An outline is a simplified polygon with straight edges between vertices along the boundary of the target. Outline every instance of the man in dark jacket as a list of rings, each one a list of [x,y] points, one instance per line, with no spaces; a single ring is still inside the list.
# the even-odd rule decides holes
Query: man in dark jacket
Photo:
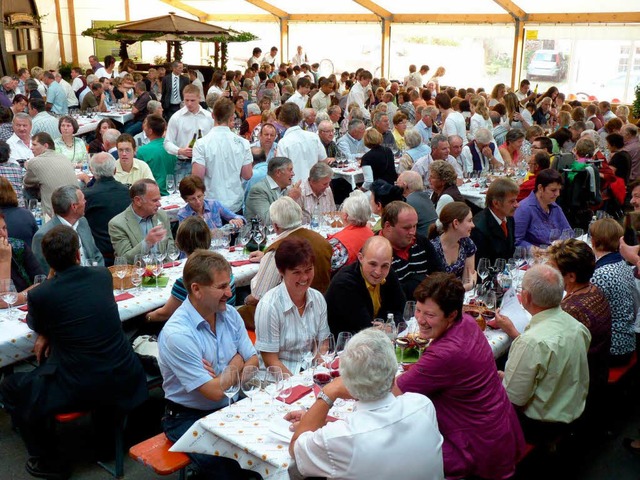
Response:
[[[42,478],[67,478],[69,473],[57,453],[53,416],[59,412],[95,410],[121,416],[141,404],[147,397],[146,376],[122,329],[117,305],[113,296],[112,274],[104,267],[80,267],[79,237],[71,227],[58,225],[46,233],[42,242],[43,254],[55,275],[29,292],[27,323],[38,335],[33,349],[40,364],[34,371],[11,375],[0,386],[0,398],[21,433],[30,456],[26,468],[31,475]],[[109,438],[108,433],[103,432],[104,438]]]
[[[355,333],[370,326],[373,318],[386,318],[387,314],[391,313],[397,318],[402,315],[405,302],[405,297],[401,286],[395,273],[391,269],[393,254],[391,243],[382,236],[374,236],[367,240],[358,256],[358,261],[346,266],[339,271],[332,280],[326,293],[327,310],[328,322],[332,333],[337,336],[339,332],[344,331]]]

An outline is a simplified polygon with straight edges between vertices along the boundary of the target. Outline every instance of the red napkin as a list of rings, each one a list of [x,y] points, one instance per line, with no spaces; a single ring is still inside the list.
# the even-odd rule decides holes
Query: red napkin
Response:
[[[521,271],[527,271],[529,267],[529,266],[530,265],[526,264],[521,267],[520,268]]]
[[[179,208],[179,205],[173,204],[175,205],[169,205],[162,207],[164,211],[165,210],[169,210],[177,208]]]
[[[336,370],[334,369],[339,369],[339,365],[340,361],[339,357],[338,357],[333,360],[334,361],[330,364],[330,368]]]
[[[350,168],[346,169],[341,170],[346,173],[350,172],[354,172],[357,171],[353,168]]]
[[[292,404],[309,393],[312,388],[307,386],[299,385],[293,387],[291,395],[285,399],[278,397],[279,400],[283,401],[287,404]]]
[[[247,265],[251,264],[252,262],[249,260],[236,260],[238,261],[234,261],[230,262],[231,266],[236,267]]]
[[[135,296],[127,292],[124,293],[120,294],[115,296],[115,301],[118,302],[133,298]]]
[[[16,307],[20,310],[25,312],[28,311],[28,305],[24,304],[26,305],[23,305],[19,307]]]
[[[176,261],[174,262],[170,262],[163,264],[163,268],[170,268],[175,267],[180,265],[181,263],[180,261]]]

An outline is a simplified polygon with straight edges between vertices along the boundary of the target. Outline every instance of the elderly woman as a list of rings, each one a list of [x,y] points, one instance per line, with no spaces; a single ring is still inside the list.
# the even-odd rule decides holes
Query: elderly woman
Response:
[[[471,290],[476,284],[475,260],[476,246],[470,237],[471,231],[474,227],[471,210],[464,202],[453,202],[444,206],[439,216],[439,222],[430,226],[428,237],[441,259],[447,273],[452,273],[463,282],[466,291]]]
[[[353,336],[340,356],[340,376],[324,387],[313,406],[306,412],[300,410],[288,413],[284,418],[297,424],[289,448],[299,473],[305,477],[352,478],[395,478],[433,480],[442,479],[442,437],[438,431],[433,404],[424,396],[410,394],[394,397],[389,391],[398,367],[391,343],[380,330],[366,329]],[[337,398],[357,400],[353,413],[342,420],[327,423],[327,413]]]
[[[563,183],[563,179],[559,172],[552,169],[546,169],[539,172],[536,177],[534,189],[529,196],[522,201],[514,213],[515,227],[515,246],[533,247],[545,246],[551,244],[550,234],[552,229],[562,230],[571,228],[561,208],[555,201],[559,196]]]
[[[375,215],[381,216],[386,205],[394,201],[404,201],[403,189],[396,185],[391,184],[383,180],[376,180],[371,184],[370,191],[371,192],[370,201],[371,212]],[[381,221],[379,219],[372,229],[375,234],[381,229]]]
[[[596,259],[592,250],[586,243],[575,239],[569,239],[552,244],[547,251],[549,256],[549,264],[559,270],[563,277],[566,293],[561,303],[562,309],[588,328],[591,334],[591,342],[588,352],[590,391],[600,393],[607,387],[609,355],[611,343],[611,312],[609,302],[601,289],[590,282],[596,267]]]
[[[14,195],[16,195],[18,201],[23,202],[23,181],[22,183],[23,176],[22,167],[14,163],[9,163],[11,148],[4,140],[0,140],[0,176],[4,177],[10,183],[14,190]]]
[[[614,220],[610,218],[605,218],[592,223],[589,229],[591,237],[591,245],[596,257],[595,271],[591,279],[592,283],[600,288],[609,302],[611,309],[611,344],[609,362],[611,366],[624,365],[628,363],[636,347],[636,340],[634,331],[635,309],[638,293],[634,281],[633,268],[627,264],[619,252],[620,240],[624,232],[623,228]]]
[[[105,151],[102,136],[107,130],[116,128],[115,123],[111,119],[105,118],[98,122],[96,129],[96,135],[95,139],[90,142],[88,152],[90,154],[100,153]]]
[[[317,290],[310,287],[314,277],[314,268],[315,256],[309,241],[299,237],[288,237],[281,242],[275,253],[275,263],[282,280],[278,286],[268,291],[260,300],[255,313],[256,331],[256,349],[260,352],[265,366],[280,366],[285,373],[297,374],[301,367],[304,354],[309,351],[308,342],[311,337],[321,343],[330,333],[327,321],[327,307],[323,295]]]
[[[504,162],[505,168],[517,166],[520,160],[520,150],[524,141],[525,135],[524,131],[518,128],[513,128],[507,132],[505,139],[505,143],[499,146],[499,150]]]
[[[44,273],[38,261],[32,252],[30,246],[23,241],[15,238],[9,237],[5,220],[5,215],[0,211],[0,279],[11,279],[15,286],[17,292],[19,292],[16,304],[22,304],[26,303],[26,292],[31,288],[35,276]],[[0,308],[6,308],[9,306],[0,300]]]
[[[399,174],[404,171],[411,170],[415,162],[419,159],[431,153],[431,148],[427,145],[423,143],[422,137],[419,131],[413,128],[410,128],[405,131],[404,138],[406,146],[406,150],[400,159],[399,164]]]
[[[454,201],[464,203],[464,199],[457,186],[457,174],[453,166],[444,160],[437,160],[432,162],[429,171],[429,182],[433,191],[431,198],[432,202],[435,207],[438,216],[445,205]]]
[[[382,145],[383,137],[375,128],[370,128],[365,132],[364,139],[364,145],[371,150],[362,155],[361,166],[363,171],[364,179],[363,188],[368,190],[374,180],[381,179],[391,184],[397,180],[397,173],[395,169],[394,157],[392,151],[388,148]]]
[[[406,143],[404,137],[406,132],[408,117],[402,112],[397,112],[393,117],[393,122],[394,128],[392,132],[395,142],[397,146],[398,150],[403,151],[406,149]]]
[[[497,371],[492,351],[482,331],[471,317],[462,313],[464,290],[462,283],[451,274],[433,273],[419,285],[414,294],[416,302],[415,316],[418,323],[420,337],[432,340],[430,346],[424,352],[416,366],[397,378],[393,391],[397,395],[408,392],[421,393],[430,398],[435,406],[440,431],[444,438],[443,450],[444,470],[446,478],[460,478],[473,476],[495,479],[506,479],[513,475],[524,446],[523,434],[515,411],[507,395]]]
[[[33,237],[38,229],[35,219],[32,213],[26,209],[19,206],[18,197],[15,190],[3,171],[4,164],[0,162],[0,210],[5,216],[5,220],[10,237],[21,240],[27,245],[31,246]],[[2,156],[3,144],[5,142],[0,141],[0,157]],[[8,167],[15,167],[12,164]]]
[[[211,243],[211,231],[201,217],[194,216],[188,218],[179,225],[176,235],[175,244],[188,258],[195,250],[200,249],[209,250]],[[183,303],[187,296],[187,290],[184,284],[182,276],[175,281],[171,290],[171,294],[165,305],[155,310],[148,313],[145,318],[149,322],[163,322],[170,318],[177,309]],[[226,303],[229,305],[235,305],[235,286],[234,277],[232,273],[230,286],[232,294]]]
[[[75,118],[68,116],[62,116],[58,122],[58,129],[62,136],[54,140],[56,152],[61,154],[67,158],[74,165],[81,164],[89,159],[86,145],[83,139],[74,135],[78,132],[79,126]]]
[[[245,223],[245,218],[232,212],[218,201],[205,198],[205,185],[201,178],[194,175],[190,175],[183,178],[179,185],[179,189],[181,197],[187,204],[178,210],[177,217],[179,222],[183,221],[187,218],[193,216],[198,216],[204,219],[210,229],[221,228],[223,224],[228,223],[241,228]]]
[[[371,213],[370,203],[365,194],[359,190],[354,190],[342,204],[341,215],[345,227],[337,233],[328,236],[328,240],[332,247],[333,251],[331,262],[331,271],[335,272],[344,266],[356,262],[358,253],[367,239],[374,235],[368,224]]]

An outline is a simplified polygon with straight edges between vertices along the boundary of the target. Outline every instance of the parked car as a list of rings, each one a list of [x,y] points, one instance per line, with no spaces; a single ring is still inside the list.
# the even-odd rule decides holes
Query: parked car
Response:
[[[567,77],[568,63],[566,56],[561,52],[557,50],[537,50],[532,57],[527,70],[527,75],[530,80],[535,77],[542,78],[551,79],[555,81],[560,81]]]

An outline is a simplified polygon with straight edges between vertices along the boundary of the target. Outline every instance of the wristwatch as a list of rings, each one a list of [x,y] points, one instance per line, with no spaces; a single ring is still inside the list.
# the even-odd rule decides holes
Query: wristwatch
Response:
[[[328,408],[332,408],[334,404],[334,401],[327,395],[321,390],[317,395],[317,399],[322,400],[330,407]]]

